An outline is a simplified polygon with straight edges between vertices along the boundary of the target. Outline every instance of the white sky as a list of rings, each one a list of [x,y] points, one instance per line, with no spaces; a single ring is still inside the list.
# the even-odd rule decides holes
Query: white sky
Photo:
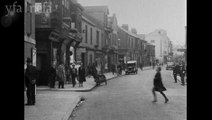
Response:
[[[138,34],[147,34],[157,29],[163,29],[167,31],[167,34],[170,39],[173,43],[173,44],[180,45],[184,45],[185,43],[185,26],[187,25],[186,20],[186,0],[78,0],[79,3],[83,6],[107,5],[109,8],[109,12],[111,16],[115,12],[118,22],[119,27],[123,24],[128,24],[130,29],[132,28],[136,28]]]

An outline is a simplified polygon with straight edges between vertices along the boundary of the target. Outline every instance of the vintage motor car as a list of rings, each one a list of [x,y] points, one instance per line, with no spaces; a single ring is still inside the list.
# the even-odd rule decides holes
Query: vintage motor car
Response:
[[[137,61],[127,61],[126,66],[126,67],[125,71],[126,75],[132,73],[137,74],[138,69],[137,66]]]

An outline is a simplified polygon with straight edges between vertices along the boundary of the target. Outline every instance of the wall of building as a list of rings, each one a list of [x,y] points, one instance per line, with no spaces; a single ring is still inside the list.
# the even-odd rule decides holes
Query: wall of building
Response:
[[[80,46],[85,47],[91,48],[86,50],[86,55],[87,59],[86,57],[87,62],[86,65],[87,65],[92,62],[94,63],[96,58],[95,54],[96,50],[96,49],[101,50],[102,46],[102,38],[101,34],[105,31],[103,31],[99,28],[96,26],[94,22],[85,17],[83,17],[82,22],[82,30],[84,31],[82,35],[82,43],[81,41]],[[87,43],[86,40],[86,25],[87,27]],[[91,41],[91,27],[92,29],[92,44]],[[99,34],[99,36],[98,36],[97,35],[97,30]],[[98,41],[97,43],[97,37],[98,37]],[[92,58],[89,57],[92,56]],[[98,48],[97,46],[98,44]]]
[[[25,18],[24,27],[24,59],[25,61],[27,57],[28,57],[32,59],[32,48],[35,48],[36,41],[35,40],[35,15],[31,8],[34,6],[35,2],[34,0],[25,0],[25,9],[24,20]],[[35,60],[34,58],[33,61]]]
[[[165,30],[157,30],[153,32],[148,34],[145,36],[145,40],[154,45],[155,45],[155,55],[156,59],[159,59],[162,63],[164,58],[164,57],[168,56],[169,50],[169,41],[170,41],[167,35]]]
[[[146,35],[145,40],[154,45],[155,45],[155,56],[157,59],[161,59],[162,57],[162,53],[161,42],[161,38],[157,36],[147,36]]]
[[[119,49],[127,49],[129,45],[128,42],[129,44],[128,38],[128,34],[126,34],[119,26],[118,31],[118,37],[120,40],[120,44]]]
[[[24,42],[24,53],[25,61],[27,57],[32,58],[32,49],[35,48],[35,44],[27,42]]]

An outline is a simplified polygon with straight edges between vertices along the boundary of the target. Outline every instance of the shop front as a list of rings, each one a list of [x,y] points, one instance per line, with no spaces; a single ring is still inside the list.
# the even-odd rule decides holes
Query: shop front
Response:
[[[104,54],[100,51],[96,51],[95,56],[95,62],[98,73],[104,73]]]

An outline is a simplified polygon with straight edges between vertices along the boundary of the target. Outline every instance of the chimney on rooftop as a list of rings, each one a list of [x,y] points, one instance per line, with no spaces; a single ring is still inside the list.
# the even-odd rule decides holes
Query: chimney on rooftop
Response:
[[[128,28],[128,24],[122,24],[122,28],[128,31],[129,27]]]
[[[137,30],[134,28],[132,28],[131,31],[132,33],[137,34]]]

